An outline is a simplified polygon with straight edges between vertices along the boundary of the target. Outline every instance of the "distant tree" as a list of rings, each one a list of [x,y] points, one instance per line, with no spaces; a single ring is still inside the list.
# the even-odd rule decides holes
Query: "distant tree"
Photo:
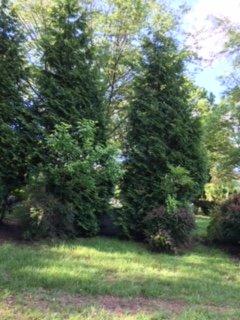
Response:
[[[233,70],[229,77],[227,78],[225,82],[227,85],[228,89],[227,93],[228,103],[230,110],[229,114],[231,123],[232,133],[232,141],[234,146],[234,150],[231,156],[232,160],[232,164],[240,170],[240,24],[233,26],[229,25],[228,32],[228,41],[226,44],[226,50],[228,54],[232,57],[232,62]]]
[[[94,19],[93,23],[95,27],[94,38],[101,56],[101,66],[106,83],[106,94],[107,106],[106,110],[109,121],[108,120],[109,137],[115,136],[122,144],[126,134],[126,122],[128,107],[129,96],[132,91],[132,83],[138,67],[141,49],[140,45],[143,35],[149,27],[166,32],[173,24],[173,18],[164,5],[156,0],[127,0],[123,1],[115,0],[106,0],[102,10],[101,5],[95,7],[97,14],[93,15]]]
[[[240,126],[239,117],[239,107],[235,104],[227,99],[228,100],[222,100],[221,103],[217,104],[203,117],[204,131],[204,143],[207,150],[210,164],[210,170],[211,178],[210,183],[206,185],[206,196],[211,200],[220,201],[228,197],[229,194],[235,192],[237,180],[239,179],[237,170],[240,166],[240,155],[239,151],[240,145],[240,139],[239,130]],[[239,188],[240,186],[238,182]]]
[[[189,102],[188,89],[183,73],[184,63],[183,54],[177,50],[175,43],[172,39],[158,34],[153,34],[144,41],[142,56],[142,71],[135,81],[135,90],[130,109],[126,151],[126,172],[122,187],[122,198],[126,211],[127,224],[130,228],[130,234],[139,237],[143,237],[143,219],[149,211],[161,205],[171,205],[171,201],[183,203],[192,201],[202,193],[207,177],[207,171],[206,160],[201,141],[201,128],[198,116],[193,114],[193,109]]]
[[[239,180],[238,168],[240,167],[240,152],[240,120],[239,116],[240,112],[240,106],[236,103],[231,95],[224,98],[218,103],[215,102],[212,95],[208,96],[207,92],[197,87],[191,89],[192,93],[190,99],[196,113],[200,115],[203,131],[203,142],[208,155],[210,174],[209,182],[205,187],[205,195],[209,201],[210,200],[221,201],[233,193],[240,189],[240,185],[237,180]]]
[[[220,28],[224,31],[225,35],[225,39],[224,48],[222,54],[224,54],[232,65],[232,69],[227,76],[222,77],[223,82],[227,89],[226,94],[231,96],[232,101],[239,102],[240,98],[240,24],[232,23],[226,19],[218,19],[217,21]]]

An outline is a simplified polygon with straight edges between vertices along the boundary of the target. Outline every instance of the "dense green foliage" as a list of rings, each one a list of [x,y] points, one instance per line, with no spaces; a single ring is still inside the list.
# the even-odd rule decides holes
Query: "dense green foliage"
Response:
[[[39,63],[34,65],[33,69],[36,96],[33,102],[33,112],[38,121],[39,134],[40,140],[36,147],[40,149],[42,154],[34,169],[29,175],[29,184],[26,188],[26,199],[20,207],[21,221],[25,215],[24,223],[27,234],[50,236],[67,234],[68,235],[78,234],[83,236],[96,234],[99,229],[99,214],[108,211],[110,198],[113,194],[116,177],[114,170],[114,152],[111,145],[106,146],[106,129],[104,107],[103,87],[94,61],[94,49],[91,43],[91,34],[88,28],[86,14],[79,6],[77,0],[56,1],[50,11],[46,26],[43,26],[37,44]],[[60,126],[63,121],[64,125]]]
[[[209,227],[209,238],[213,240],[227,243],[238,244],[240,243],[240,196],[239,194],[232,197],[227,200],[218,208],[213,216],[213,218]]]
[[[0,6],[0,98],[0,190],[0,217],[5,215],[7,198],[14,189],[23,183],[29,158],[29,150],[31,138],[29,133],[30,119],[26,103],[23,96],[26,95],[26,85],[27,75],[25,57],[23,48],[24,44],[24,37],[21,31],[21,27],[17,19],[16,12],[12,9],[7,0],[2,0]]]
[[[14,201],[19,201],[15,209],[24,227],[26,236],[67,236],[78,235],[89,236],[97,234],[103,221],[110,219],[116,231],[122,228],[122,235],[142,239],[152,239],[157,235],[160,244],[167,241],[173,248],[187,241],[192,227],[191,222],[192,203],[208,206],[206,213],[210,213],[214,204],[220,202],[239,190],[239,112],[238,95],[239,83],[235,83],[228,91],[228,96],[219,104],[215,104],[213,96],[194,86],[185,74],[186,51],[180,51],[170,31],[174,24],[174,17],[155,0],[106,1],[104,8],[98,3],[86,0],[80,3],[76,0],[44,1],[40,4],[18,0],[19,8],[6,0],[1,2],[0,40],[0,69],[2,76],[0,82],[0,187],[1,217],[10,208],[8,202],[11,195],[18,195]],[[230,25],[226,49],[232,56],[232,61],[238,70],[238,58],[239,30]],[[154,210],[164,212],[163,216],[147,226],[145,218]],[[125,167],[124,179],[119,184],[120,166]],[[114,146],[121,146],[123,156],[118,157]],[[181,227],[184,232],[180,236],[174,230]],[[165,218],[171,213],[170,224],[165,224]],[[150,24],[152,31],[145,35]],[[206,152],[210,160],[207,164]],[[209,166],[211,179],[208,174]]]
[[[182,6],[176,16],[169,9],[167,1],[151,0],[0,0],[0,289],[0,320],[20,319],[24,320],[41,319],[142,319],[239,319],[239,265],[210,244],[225,243],[224,248],[234,248],[240,245],[240,75],[240,28],[226,20],[213,21],[225,27],[225,50],[234,69],[222,80],[227,89],[223,98],[217,104],[212,94],[196,86],[188,77],[193,56],[186,48],[179,27],[186,7]],[[123,238],[141,240],[140,244],[123,240]],[[121,239],[98,238],[97,234]],[[26,239],[41,241],[27,244]],[[210,216],[193,215],[200,212]],[[165,253],[179,253],[174,256]],[[18,244],[10,242],[14,238]]]
[[[57,126],[55,131],[47,138],[45,152],[48,156],[48,161],[38,167],[35,174],[30,177],[30,180],[24,192],[24,200],[16,209],[16,214],[20,217],[24,227],[26,237],[37,236],[71,236],[75,235],[90,236],[97,234],[99,230],[100,215],[109,210],[105,200],[109,195],[104,193],[102,186],[108,183],[112,184],[116,183],[120,172],[119,167],[115,161],[116,151],[111,145],[107,147],[95,144],[95,139],[96,129],[93,122],[85,120],[78,124],[74,137],[71,134],[72,129],[69,125],[63,124]]]
[[[143,47],[141,72],[135,82],[135,91],[130,110],[126,152],[126,172],[122,187],[122,196],[123,202],[126,207],[126,223],[129,229],[129,234],[142,239],[144,226],[143,221],[147,213],[153,209],[166,204],[169,197],[184,206],[190,201],[201,195],[207,175],[206,164],[204,153],[201,143],[201,130],[198,117],[193,116],[191,106],[188,102],[188,95],[186,83],[183,73],[183,59],[182,54],[178,52],[172,39],[157,34],[146,39]]]
[[[235,169],[239,166],[239,121],[239,106],[226,100],[219,104],[208,104],[207,110],[203,112],[202,117],[204,131],[203,140],[207,151],[210,162],[210,169],[211,179],[205,188],[205,193],[208,200],[218,202],[227,199],[232,194],[240,191],[240,185],[238,182],[238,175]]]
[[[41,125],[49,132],[53,130],[56,124],[63,122],[71,124],[74,128],[79,120],[84,118],[95,121],[98,128],[97,137],[99,141],[105,142],[104,107],[102,90],[97,69],[94,63],[94,49],[91,43],[91,34],[87,24],[86,14],[79,6],[77,0],[62,0],[56,2],[50,13],[47,25],[42,31],[41,36],[38,42],[38,50],[40,58],[40,65],[36,70],[36,81],[38,93],[36,103],[36,111],[39,115]]]

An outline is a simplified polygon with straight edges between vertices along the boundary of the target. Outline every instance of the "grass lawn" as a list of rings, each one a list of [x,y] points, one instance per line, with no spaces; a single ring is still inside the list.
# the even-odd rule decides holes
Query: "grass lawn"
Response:
[[[0,320],[18,319],[23,320],[85,320],[89,319],[104,320],[127,319],[147,320],[176,319],[181,320],[240,319],[240,264],[219,250],[197,245],[190,251],[178,256],[150,253],[140,244],[103,238],[94,238],[75,241],[47,243],[40,243],[32,245],[7,243],[0,245]],[[198,235],[204,235],[205,220],[198,218]]]
[[[196,218],[197,227],[194,233],[194,235],[198,237],[203,239],[207,237],[207,228],[209,224],[210,220],[210,217],[201,215],[198,215]]]

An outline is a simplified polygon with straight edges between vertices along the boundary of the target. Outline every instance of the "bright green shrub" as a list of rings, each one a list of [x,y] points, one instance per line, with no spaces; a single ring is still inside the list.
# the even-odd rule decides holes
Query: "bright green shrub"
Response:
[[[213,215],[213,217],[208,229],[208,234],[210,239],[214,241],[220,241],[218,242],[238,244],[240,243],[240,194],[232,197],[226,201],[217,209]]]
[[[97,234],[99,230],[99,222],[101,214],[109,210],[109,202],[114,190],[105,188],[103,193],[103,188],[108,182],[111,187],[117,180],[120,173],[119,167],[115,160],[116,155],[116,151],[114,147],[110,145],[106,147],[99,145],[95,145],[95,123],[89,120],[84,120],[78,124],[77,132],[72,132],[72,127],[65,124],[57,125],[54,133],[47,137],[45,149],[46,157],[44,165],[39,166],[37,172],[32,179],[26,191],[26,198],[22,205],[25,210],[26,217],[21,219],[25,221],[25,229],[34,235],[45,235],[52,236],[67,235],[92,236]]]

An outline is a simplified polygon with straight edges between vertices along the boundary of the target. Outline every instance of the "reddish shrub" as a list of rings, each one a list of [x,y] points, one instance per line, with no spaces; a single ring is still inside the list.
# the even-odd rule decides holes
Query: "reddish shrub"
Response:
[[[230,198],[222,204],[214,214],[212,220],[208,229],[209,238],[214,241],[218,241],[223,242],[235,244],[240,243],[240,194]]]
[[[162,206],[155,209],[148,213],[144,221],[146,238],[151,248],[155,251],[168,251],[175,252],[178,246],[186,243],[190,239],[191,232],[195,226],[194,215],[189,212],[186,208],[182,208],[178,209],[174,212],[170,213]]]

